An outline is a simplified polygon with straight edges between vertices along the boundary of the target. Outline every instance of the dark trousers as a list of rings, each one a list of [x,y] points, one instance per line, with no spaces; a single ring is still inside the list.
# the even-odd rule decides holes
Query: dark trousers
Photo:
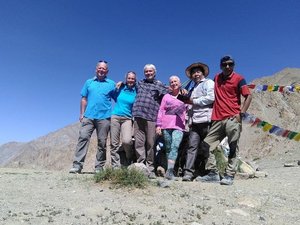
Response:
[[[209,122],[205,122],[207,123],[193,123],[189,134],[189,141],[188,145],[186,163],[184,169],[184,174],[188,175],[193,176],[195,172],[195,168],[199,168],[201,166],[199,164],[204,163],[203,160],[207,159],[208,155],[208,152],[203,152],[199,151],[201,145],[204,139],[208,133],[211,123]],[[197,163],[198,164],[196,166],[195,163]]]

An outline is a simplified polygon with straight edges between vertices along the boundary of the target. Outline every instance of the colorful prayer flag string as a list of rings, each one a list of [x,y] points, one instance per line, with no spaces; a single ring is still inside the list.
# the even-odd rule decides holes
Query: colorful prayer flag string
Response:
[[[274,92],[278,91],[282,93],[283,92],[300,92],[300,86],[299,84],[287,86],[280,86],[276,84],[274,85],[260,85],[250,84],[247,86],[251,89],[255,89],[253,90],[257,92],[265,91]]]
[[[273,125],[267,122],[260,119],[255,116],[248,113],[245,113],[245,116],[243,117],[243,121],[247,123],[251,124],[252,127],[255,126],[259,127],[260,129],[261,127],[264,132],[268,132],[271,134],[275,134],[273,135],[284,137],[289,139],[290,140],[300,141],[300,133],[298,132],[287,130],[286,130],[275,125]]]

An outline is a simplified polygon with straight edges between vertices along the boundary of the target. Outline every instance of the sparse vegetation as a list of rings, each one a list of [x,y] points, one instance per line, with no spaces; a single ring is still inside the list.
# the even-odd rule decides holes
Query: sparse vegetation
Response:
[[[214,152],[217,164],[217,167],[221,175],[224,175],[225,171],[226,168],[228,163],[227,164],[227,160],[222,150],[218,148],[214,150]]]
[[[148,184],[148,178],[140,171],[136,169],[129,169],[125,168],[119,169],[114,169],[108,168],[96,174],[95,174],[94,178],[96,183],[104,181],[110,181],[114,186],[119,187],[126,187],[145,188]]]

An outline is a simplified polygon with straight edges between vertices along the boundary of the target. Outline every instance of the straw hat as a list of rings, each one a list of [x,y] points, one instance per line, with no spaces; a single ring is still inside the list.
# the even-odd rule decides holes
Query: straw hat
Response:
[[[191,78],[191,73],[192,69],[196,68],[200,68],[202,71],[204,76],[207,77],[209,73],[209,68],[206,64],[198,62],[196,63],[194,63],[192,64],[186,68],[185,72],[187,76],[187,77]]]

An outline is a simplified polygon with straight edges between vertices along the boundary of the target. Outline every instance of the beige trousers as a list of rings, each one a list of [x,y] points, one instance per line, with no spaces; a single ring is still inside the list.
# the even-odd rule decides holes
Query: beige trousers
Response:
[[[206,169],[213,172],[218,172],[216,164],[216,160],[215,156],[213,152],[222,140],[227,136],[230,149],[228,159],[228,164],[225,171],[225,175],[234,176],[235,172],[235,169],[237,165],[239,149],[238,143],[242,129],[242,124],[237,121],[235,117],[231,117],[220,121],[213,121],[212,125],[208,134],[204,140],[204,149],[206,145],[206,150],[209,150],[209,156],[206,165]]]

